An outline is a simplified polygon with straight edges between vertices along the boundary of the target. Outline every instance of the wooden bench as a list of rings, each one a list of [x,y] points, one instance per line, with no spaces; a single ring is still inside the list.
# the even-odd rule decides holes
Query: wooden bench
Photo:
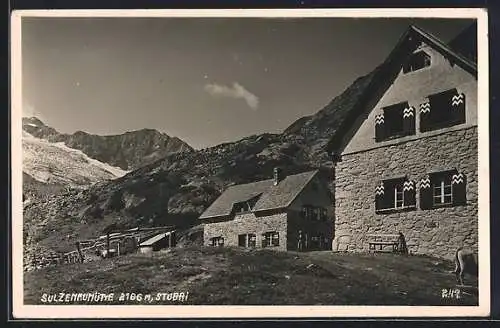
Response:
[[[369,252],[397,252],[399,244],[399,235],[389,234],[370,234],[372,235],[367,235],[369,248]]]

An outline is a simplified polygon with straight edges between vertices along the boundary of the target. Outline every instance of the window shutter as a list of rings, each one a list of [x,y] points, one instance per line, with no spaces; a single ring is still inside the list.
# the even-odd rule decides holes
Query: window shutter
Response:
[[[420,205],[421,209],[425,210],[426,209],[431,209],[433,204],[433,200],[432,197],[433,197],[430,178],[428,177],[424,177],[420,182]]]
[[[420,131],[424,132],[429,130],[429,126],[431,121],[430,114],[431,110],[431,106],[429,101],[426,102],[421,104],[420,105]]]
[[[451,110],[455,111],[454,112],[453,115],[455,119],[454,121],[458,124],[465,123],[465,94],[461,93],[462,94],[458,94],[452,95],[450,100],[451,102]]]
[[[375,202],[376,210],[379,210],[385,208],[384,199],[385,196],[384,191],[384,187],[383,183],[379,183],[381,184],[377,186],[375,190]]]
[[[403,183],[404,201],[404,206],[414,206],[416,205],[415,192],[415,185],[414,181],[408,180]]]
[[[466,178],[465,174],[461,173],[457,173],[452,175],[452,180],[451,184],[452,184],[453,205],[466,205]]]
[[[415,111],[413,107],[409,106],[403,109],[403,126],[404,134],[406,135],[410,135],[415,134]]]
[[[383,140],[385,136],[384,114],[383,113],[378,115],[375,118],[375,139],[377,142]]]

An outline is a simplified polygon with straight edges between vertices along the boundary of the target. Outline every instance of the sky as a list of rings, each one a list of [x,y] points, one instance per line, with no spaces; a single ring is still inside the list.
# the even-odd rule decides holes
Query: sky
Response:
[[[152,128],[180,138],[197,150],[260,133],[280,133],[298,118],[315,113],[343,91],[357,78],[368,73],[383,61],[411,23],[447,42],[470,24],[471,20],[453,19],[351,18],[144,18],[86,18],[24,17],[22,21],[22,78],[23,116],[35,116],[60,132],[73,133],[79,130],[102,135],[118,134],[145,128]]]

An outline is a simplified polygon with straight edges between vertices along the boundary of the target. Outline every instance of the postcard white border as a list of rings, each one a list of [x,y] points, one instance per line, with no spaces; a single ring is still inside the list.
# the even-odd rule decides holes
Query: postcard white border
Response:
[[[371,9],[277,9],[163,10],[29,10],[13,11],[11,18],[11,93],[12,100],[11,121],[12,209],[12,312],[14,317],[20,319],[52,319],[75,318],[89,319],[112,318],[156,318],[160,319],[201,318],[321,318],[349,317],[356,318],[383,317],[473,317],[488,316],[490,312],[490,254],[489,225],[490,221],[489,202],[489,118],[488,85],[489,81],[488,62],[488,19],[486,10],[478,8],[436,8],[406,9]],[[22,98],[21,21],[22,17],[257,17],[262,18],[297,17],[416,18],[460,18],[477,19],[478,27],[478,164],[479,203],[478,207],[479,261],[479,306],[276,306],[185,306],[181,305],[169,306],[140,306],[126,305],[122,306],[30,305],[23,305],[23,273],[22,170],[16,169],[22,167]]]

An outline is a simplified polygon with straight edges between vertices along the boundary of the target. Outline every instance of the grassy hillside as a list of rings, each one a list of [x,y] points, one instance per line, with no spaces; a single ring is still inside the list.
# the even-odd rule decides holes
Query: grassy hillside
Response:
[[[96,304],[165,304],[268,305],[273,304],[286,305],[477,305],[477,296],[462,294],[460,300],[441,298],[442,288],[455,288],[455,276],[448,272],[454,268],[451,262],[426,257],[404,256],[389,254],[337,254],[330,252],[297,253],[223,248],[175,248],[168,252],[149,255],[136,254],[94,262],[66,265],[25,273],[25,304],[40,304],[43,293],[50,294],[64,292],[115,293],[115,301],[110,303],[91,303]],[[152,294],[153,302],[136,301],[122,302],[116,301],[121,293]],[[157,293],[184,292],[188,299],[183,302],[155,301]],[[468,283],[478,283],[469,279]]]

